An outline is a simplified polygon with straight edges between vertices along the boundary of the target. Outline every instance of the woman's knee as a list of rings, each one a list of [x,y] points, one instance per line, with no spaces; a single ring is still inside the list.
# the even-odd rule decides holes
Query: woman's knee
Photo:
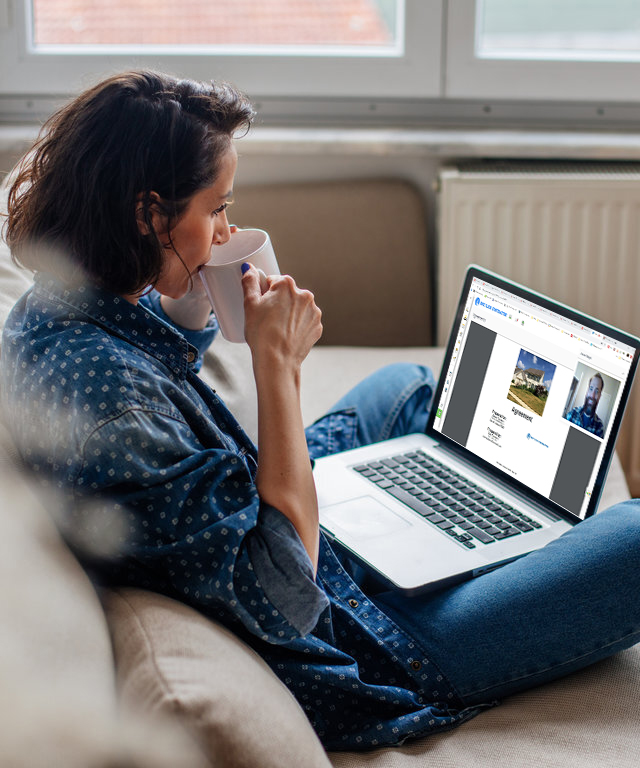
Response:
[[[431,371],[424,366],[413,363],[399,362],[383,366],[371,374],[336,403],[329,413],[339,412],[349,409],[357,414],[358,436],[359,445],[374,442],[414,432],[424,431],[435,386],[435,380]]]
[[[391,406],[386,416],[383,437],[390,438],[417,432],[421,433],[425,431],[428,420],[435,387],[435,380],[430,369],[420,365],[411,363],[399,363],[387,366],[381,370],[380,375],[385,377],[393,392],[390,402]]]
[[[599,574],[599,578],[604,581],[610,580],[621,587],[623,582],[630,586],[633,581],[640,590],[640,500],[633,499],[613,505],[580,523],[570,531],[571,541],[580,541],[577,551],[575,568],[591,569]]]
[[[626,541],[635,541],[640,544],[640,499],[630,499],[610,506],[584,521],[583,525],[597,528],[600,536],[604,535],[620,537]],[[640,545],[638,550],[640,554]]]
[[[423,400],[431,400],[435,388],[436,382],[432,372],[429,368],[415,363],[405,362],[398,362],[385,365],[372,374],[371,379],[373,385],[388,393],[390,397],[402,402],[406,401],[418,393],[422,395]]]

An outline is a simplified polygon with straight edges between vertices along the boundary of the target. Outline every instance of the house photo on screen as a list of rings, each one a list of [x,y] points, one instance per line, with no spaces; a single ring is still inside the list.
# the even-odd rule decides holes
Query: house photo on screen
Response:
[[[542,416],[546,405],[553,378],[556,370],[556,365],[536,355],[521,348],[518,357],[517,363],[514,370],[507,397],[510,400],[526,410]]]

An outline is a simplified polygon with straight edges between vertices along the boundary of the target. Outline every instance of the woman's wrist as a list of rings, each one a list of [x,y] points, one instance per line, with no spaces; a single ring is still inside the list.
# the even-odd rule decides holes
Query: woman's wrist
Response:
[[[299,398],[301,379],[301,366],[298,362],[274,352],[270,352],[252,357],[254,378],[258,389],[262,389],[266,391],[271,391],[276,394],[292,388]]]

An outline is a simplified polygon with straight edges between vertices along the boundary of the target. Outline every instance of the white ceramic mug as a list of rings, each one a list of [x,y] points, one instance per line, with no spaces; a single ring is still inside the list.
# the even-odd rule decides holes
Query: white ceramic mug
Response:
[[[267,275],[280,275],[279,268],[268,233],[259,229],[242,229],[232,233],[228,242],[222,245],[212,245],[210,261],[200,269],[199,274],[218,321],[223,336],[230,342],[244,342],[244,297],[241,281],[242,276],[241,265],[246,262],[250,263]]]

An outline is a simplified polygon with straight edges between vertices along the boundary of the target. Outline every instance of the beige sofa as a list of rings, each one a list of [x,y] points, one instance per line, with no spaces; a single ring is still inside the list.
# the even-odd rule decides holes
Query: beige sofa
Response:
[[[39,498],[26,477],[18,471],[5,435],[0,448],[0,517],[2,521],[0,669],[0,765],[15,768],[161,767],[242,766],[248,768],[382,767],[483,768],[506,766],[635,767],[640,759],[640,648],[636,648],[563,680],[514,697],[454,731],[393,748],[361,753],[325,753],[293,697],[254,653],[222,627],[166,597],[130,588],[98,593],[60,539],[46,511],[48,500]],[[271,189],[237,189],[236,223],[269,227],[282,267],[314,290],[324,311],[328,345],[314,348],[303,372],[304,414],[308,423],[362,376],[387,362],[408,359],[439,367],[443,352],[431,347],[431,273],[421,201],[413,189],[399,181],[293,186]],[[246,347],[219,340],[208,354],[202,376],[215,386],[251,432],[255,434],[255,397]],[[0,323],[4,322],[10,306],[29,285],[31,277],[12,266],[5,246],[0,253]],[[603,502],[604,506],[629,496],[618,460],[614,461]],[[402,225],[390,235],[384,221],[399,219]],[[331,221],[330,235],[317,223]],[[279,201],[270,208],[264,200]]]

